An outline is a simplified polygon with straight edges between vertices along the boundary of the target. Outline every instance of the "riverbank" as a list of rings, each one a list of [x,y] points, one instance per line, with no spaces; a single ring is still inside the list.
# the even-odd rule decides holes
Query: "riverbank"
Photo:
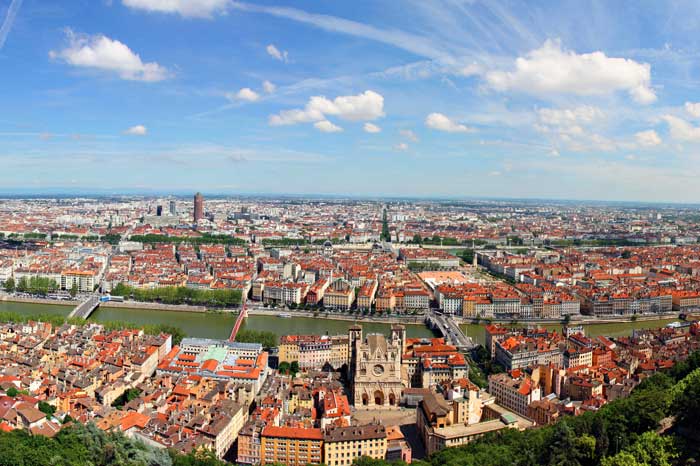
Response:
[[[264,309],[257,308],[248,310],[248,315],[270,316],[274,316],[278,317],[281,313],[289,314],[292,318],[309,318],[329,320],[355,322],[361,323],[366,322],[389,324],[399,324],[420,325],[424,324],[424,315],[406,316],[385,316],[347,315],[334,313],[315,311],[305,311],[278,309]]]
[[[195,313],[206,313],[207,309],[203,306],[178,305],[132,301],[116,302],[108,302],[100,303],[100,307],[115,308],[120,308],[139,309],[161,311],[190,312]]]
[[[148,302],[128,301],[119,302],[113,301],[99,303],[101,307],[121,308],[183,312],[204,313],[208,310],[203,306],[181,305],[155,303]],[[62,300],[34,297],[23,297],[4,293],[0,293],[0,301],[7,302],[34,304],[40,304],[61,306],[74,307],[82,303],[77,300]]]
[[[367,322],[389,324],[409,324],[414,325],[423,324],[424,314],[401,316],[392,315],[388,316],[334,313],[329,312],[263,308],[256,307],[248,309],[248,315],[277,316],[281,313],[286,313],[294,317],[299,317],[351,322]],[[142,310],[188,312],[199,314],[205,313],[216,314],[237,314],[240,309],[229,309],[207,310],[205,306],[179,305],[134,301],[100,303],[100,307],[109,308],[122,308]],[[572,319],[569,325],[597,325],[663,321],[671,319],[678,319],[678,313],[672,313],[626,316],[611,316],[603,318],[596,318],[589,316],[580,316]],[[34,297],[21,297],[0,292],[0,301],[33,304],[39,304],[76,307],[81,302],[74,300],[57,300]],[[504,319],[467,318],[455,316],[460,325],[481,325],[494,324],[509,325],[514,323],[514,319]],[[564,319],[515,319],[516,323],[520,325],[564,325]]]
[[[42,304],[72,307],[74,307],[81,303],[76,300],[59,300],[43,298],[31,297],[23,297],[2,293],[0,296],[0,301],[7,302],[25,303],[32,304]]]

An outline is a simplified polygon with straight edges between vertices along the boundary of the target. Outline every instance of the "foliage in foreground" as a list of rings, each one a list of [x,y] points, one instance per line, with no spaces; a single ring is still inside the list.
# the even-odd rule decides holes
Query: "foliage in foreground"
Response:
[[[697,436],[700,432],[700,425],[697,421],[700,417],[700,352],[696,352],[686,361],[678,364],[667,373],[659,373],[647,379],[627,398],[611,402],[596,412],[589,412],[577,417],[566,417],[554,425],[522,432],[509,429],[486,435],[465,446],[442,450],[420,464],[434,466],[499,466],[503,465],[524,466],[548,465],[555,466],[664,466],[688,464],[693,454],[687,452],[684,437],[672,434],[662,436],[656,433],[661,420],[670,416],[677,416],[677,428],[688,434]]]
[[[0,466],[154,466],[223,466],[227,463],[220,461],[207,452],[197,454],[181,455],[172,451],[150,447],[139,441],[133,440],[118,432],[105,433],[92,424],[85,425],[75,424],[62,430],[53,438],[31,435],[25,430],[16,430],[9,432],[0,432]]]

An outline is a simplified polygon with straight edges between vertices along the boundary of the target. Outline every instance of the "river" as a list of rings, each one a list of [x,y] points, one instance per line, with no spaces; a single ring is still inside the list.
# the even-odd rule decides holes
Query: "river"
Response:
[[[100,307],[90,317],[90,321],[125,321],[140,325],[147,324],[166,324],[180,327],[188,336],[224,339],[228,338],[235,322],[236,315],[219,313],[201,313],[109,307]],[[273,332],[279,336],[291,334],[345,334],[353,322],[306,317],[283,318],[275,316],[252,315],[247,318],[241,329],[263,330]],[[11,312],[24,315],[35,316],[43,314],[66,315],[72,310],[71,306],[20,303],[13,302],[0,302],[0,312]],[[432,336],[432,332],[424,325],[406,325],[408,337],[425,337]],[[361,322],[364,332],[388,333],[391,325],[375,322]]]
[[[103,307],[96,310],[90,318],[91,321],[125,321],[140,325],[147,324],[167,324],[179,327],[189,336],[223,339],[228,338],[235,321],[235,314],[197,313],[123,308]],[[254,315],[247,318],[242,328],[249,329],[271,331],[279,336],[290,334],[346,334],[351,322],[308,317],[281,318],[274,316],[266,316]],[[663,326],[676,319],[638,322],[596,324],[584,326],[587,335],[592,336],[602,335],[611,336],[619,336],[630,335],[633,329],[650,328]],[[35,316],[43,314],[66,315],[71,311],[72,306],[21,303],[0,301],[0,312],[11,312],[24,315]],[[485,339],[484,325],[470,324],[461,326],[465,332],[477,342],[483,344]],[[371,322],[361,322],[364,333],[375,332],[389,334],[390,324]],[[432,337],[431,331],[422,325],[407,325],[407,336],[412,337]],[[560,325],[544,325],[549,329],[561,329]]]

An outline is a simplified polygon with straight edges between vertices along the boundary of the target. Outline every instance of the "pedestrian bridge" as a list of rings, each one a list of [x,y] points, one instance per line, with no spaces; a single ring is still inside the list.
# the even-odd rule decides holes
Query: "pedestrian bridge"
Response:
[[[84,301],[74,308],[68,316],[70,318],[81,318],[87,320],[89,317],[99,305],[101,301],[99,296],[95,295],[92,295]]]

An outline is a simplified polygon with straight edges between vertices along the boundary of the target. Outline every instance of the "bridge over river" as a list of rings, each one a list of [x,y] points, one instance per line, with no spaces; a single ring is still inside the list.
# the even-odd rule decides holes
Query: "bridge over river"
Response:
[[[443,315],[431,310],[426,316],[425,320],[427,325],[432,329],[441,332],[447,343],[457,347],[460,351],[467,352],[472,350],[478,346],[471,338],[465,335],[459,325],[449,316]]]
[[[70,318],[76,317],[77,318],[81,318],[87,320],[99,305],[101,301],[99,295],[92,295],[82,302],[71,311],[68,316]]]

